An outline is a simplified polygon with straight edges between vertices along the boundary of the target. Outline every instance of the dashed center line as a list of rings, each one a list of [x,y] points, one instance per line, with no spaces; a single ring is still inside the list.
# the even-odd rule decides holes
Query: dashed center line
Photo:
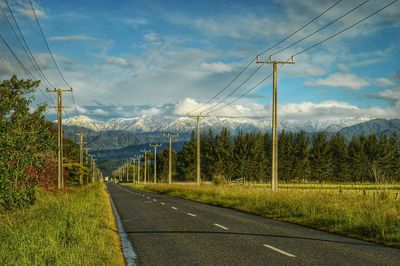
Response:
[[[171,207],[172,209],[177,210],[177,208],[175,207]]]
[[[214,225],[221,228],[225,230],[226,230],[230,229],[226,227],[216,223],[214,223]]]
[[[153,201],[158,201],[155,199],[153,199]]]
[[[289,253],[282,250],[266,244],[262,245],[264,246],[279,253],[283,254],[290,257],[297,257],[294,255]]]
[[[196,217],[197,215],[190,213],[186,213],[191,216]]]
[[[160,203],[163,205],[165,205],[165,203],[163,202]]]

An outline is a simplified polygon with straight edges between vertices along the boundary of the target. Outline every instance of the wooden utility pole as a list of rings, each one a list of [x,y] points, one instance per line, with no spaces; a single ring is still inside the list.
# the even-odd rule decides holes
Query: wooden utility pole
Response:
[[[88,151],[92,148],[82,148],[85,150],[86,158],[86,164],[88,167],[89,163],[89,156]],[[86,184],[90,183],[89,182],[89,173],[87,173],[86,178]]]
[[[84,145],[83,138],[88,134],[80,132],[82,133],[77,134],[80,138],[80,143],[79,141],[80,145],[80,185],[83,185],[83,143]]]
[[[132,182],[135,183],[135,158],[132,158]]]
[[[144,153],[144,181],[143,179],[145,185],[147,181],[147,153],[151,151],[149,150],[142,150],[140,151]]]
[[[137,182],[140,183],[140,163],[142,156],[138,155],[137,157],[136,155],[137,163],[137,170],[138,168],[137,173]]]
[[[188,117],[196,118],[197,134],[197,184],[200,185],[201,183],[201,170],[200,165],[201,167],[200,160],[200,123],[200,119],[202,118],[209,117],[206,115],[201,115],[201,112],[199,115],[189,116]]]
[[[96,182],[95,181],[95,177],[96,163],[96,159],[92,159],[92,163],[93,161],[92,166],[92,183]]]
[[[65,92],[70,92],[73,90],[71,89],[65,89],[67,90],[58,89],[50,90],[48,89],[45,91],[50,92],[55,92],[57,93],[58,103],[57,109],[58,125],[58,189],[64,189],[64,183],[63,162],[63,139],[62,120],[62,112],[63,108],[62,101],[62,93]]]
[[[178,137],[178,134],[173,134],[167,133],[169,134],[162,134],[165,136],[169,139],[169,166],[168,183],[171,184],[172,184],[172,140],[174,137]]]
[[[258,55],[257,57],[256,63],[261,64],[273,64],[273,96],[272,119],[272,181],[271,187],[273,191],[278,190],[278,108],[277,110],[278,102],[277,80],[278,76],[278,64],[294,64],[293,56],[290,61],[273,61],[270,56],[267,61],[260,61]]]
[[[162,145],[160,144],[150,144],[148,145],[154,148],[154,183],[156,183],[156,179],[157,175],[156,170],[156,163],[157,159],[156,161],[157,157],[156,159],[157,153],[157,147],[159,147]]]

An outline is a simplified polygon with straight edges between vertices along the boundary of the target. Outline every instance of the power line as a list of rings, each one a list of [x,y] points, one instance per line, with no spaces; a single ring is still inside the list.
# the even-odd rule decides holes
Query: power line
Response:
[[[288,60],[293,57],[301,54],[324,43],[325,42],[343,33],[359,24],[387,8],[397,2],[399,0],[395,0],[390,3],[360,20],[345,28],[344,29],[317,43],[308,47],[297,53],[292,55]],[[272,76],[272,73],[269,75],[256,85],[251,88],[231,102],[225,104],[219,108],[208,112],[208,114],[218,111],[232,104],[249,93],[255,89],[260,85],[266,80]]]
[[[238,78],[239,78],[244,71],[246,71],[255,60],[257,58],[253,58],[240,73],[235,76],[227,85],[214,96],[209,100],[205,103],[204,103],[199,107],[196,108],[188,113],[189,114],[193,112],[198,110],[208,104],[218,96],[224,91]]]
[[[48,80],[40,68],[35,59],[29,48],[20,28],[12,11],[7,0],[6,1],[8,7],[16,25],[24,43],[25,43],[25,47],[22,43],[22,42],[7,16],[3,8],[0,5],[0,8],[7,21],[9,25],[16,37],[23,49],[33,66],[34,66],[45,83],[46,83],[47,80],[47,86],[50,85],[51,87],[53,86]],[[54,101],[50,93],[50,99],[54,106]]]
[[[20,65],[27,75],[33,80],[37,80],[32,74],[26,67],[18,57],[9,45],[1,34],[0,32],[0,37],[6,46],[10,51],[16,60]],[[49,99],[47,94],[45,94],[39,87],[39,91],[48,99]]]
[[[43,31],[37,16],[31,0],[29,0],[30,5],[32,10],[35,17],[35,19],[39,28],[45,43],[53,62],[56,67],[58,71],[58,72],[65,83],[69,88],[72,88],[68,83],[61,72],[57,64],[49,46]]]
[[[73,93],[72,87],[70,85],[66,80],[59,67],[52,53],[41,26],[35,11],[31,0],[29,0],[30,5],[32,10],[35,17],[35,19],[39,28],[45,43],[54,64],[55,65],[58,72],[65,83],[71,90],[72,100],[73,98],[74,107],[76,115],[78,115],[78,113],[75,100]]]
[[[247,79],[242,82],[239,86],[226,96],[218,102],[212,106],[203,111],[204,112],[208,112],[206,111],[211,110],[224,101],[232,95],[237,91],[249,80],[256,74],[263,65],[260,65]]]
[[[308,35],[293,43],[270,55],[271,56],[273,56],[284,51],[293,46],[305,40],[319,32],[324,29],[343,18],[353,12],[358,9],[365,4],[371,0],[366,0],[357,6],[347,12],[339,17],[320,28],[316,30]]]
[[[21,30],[14,14],[9,4],[8,0],[6,0],[6,3],[17,28],[19,32],[23,42],[24,42],[25,46],[22,44],[21,40],[18,35],[15,31],[10,22],[5,12],[1,6],[0,7],[2,9],[3,13],[7,20],[12,30],[16,36],[19,42],[33,65],[34,65],[41,76],[50,87],[54,87],[44,74],[41,69],[31,51]],[[26,45],[26,50],[25,48]]]
[[[300,55],[301,54],[315,47],[320,45],[325,42],[350,29],[354,27],[364,21],[375,15],[383,10],[397,2],[399,0],[395,0],[380,9],[374,12],[360,20],[356,22],[342,30],[327,38],[305,49],[293,55],[294,56]]]
[[[279,41],[267,49],[262,52],[257,55],[259,56],[263,54],[264,54],[277,46],[287,40],[294,35],[305,28],[323,15],[329,11],[341,2],[343,0],[339,0],[329,7],[324,11],[320,14],[305,24],[297,30],[292,33],[283,39]],[[205,103],[189,112],[189,114],[200,109],[211,102],[213,100],[217,97],[224,91],[246,71],[254,61],[255,61],[256,57],[251,60],[241,72],[236,75],[232,81],[231,81],[221,90],[218,93]],[[259,69],[259,68],[254,72],[251,74],[254,75]],[[202,112],[209,110],[211,109],[209,108]]]
[[[305,28],[323,15],[329,11],[334,7],[339,4],[343,0],[339,0],[323,12],[302,26],[302,27],[295,31],[291,34],[275,44],[262,52],[258,54],[258,56],[262,55],[274,48],[280,44],[287,40],[294,35]]]

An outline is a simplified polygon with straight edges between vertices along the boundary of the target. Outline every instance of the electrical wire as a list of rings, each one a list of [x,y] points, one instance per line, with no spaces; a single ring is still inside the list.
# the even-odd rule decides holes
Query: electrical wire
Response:
[[[59,67],[52,53],[46,38],[44,34],[43,30],[37,16],[31,0],[29,0],[30,5],[32,10],[35,17],[35,19],[40,30],[42,36],[46,45],[47,49],[58,72],[62,79],[65,83],[71,90],[72,100],[73,98],[74,107],[76,115],[78,115],[78,113],[74,96],[72,87],[70,85],[66,80]]]
[[[296,34],[300,31],[302,30],[315,21],[323,15],[325,14],[341,2],[343,1],[339,0],[325,10],[320,14],[289,35],[283,39],[279,41],[267,49],[257,55],[259,56],[266,53],[277,46]],[[221,90],[218,93],[205,103],[189,112],[188,114],[189,114],[202,108],[208,104],[221,94],[224,91],[245,72],[256,59],[258,57],[255,57],[247,64],[243,70],[239,73]],[[256,71],[257,72],[259,68],[254,72],[250,75],[254,75]],[[203,111],[204,112],[210,109],[210,108]]]
[[[324,43],[329,40],[343,33],[359,24],[387,8],[397,2],[399,0],[395,0],[381,8],[360,20],[345,28],[325,39],[315,44],[308,47],[297,53],[292,55],[288,60],[293,57],[301,54]],[[215,110],[208,112],[208,114],[218,111],[230,105],[246,95],[255,89],[260,85],[266,80],[272,76],[272,73],[255,86],[251,88],[247,91],[232,101]]]
[[[0,5],[0,8],[8,23],[20,44],[31,63],[35,68],[38,71],[39,75],[45,83],[47,82],[46,86],[50,86],[51,87],[52,85],[48,80],[40,68],[32,54],[28,46],[20,28],[12,11],[9,5],[8,6],[8,1],[6,0],[8,7],[13,18],[15,23],[16,23],[18,30],[21,35],[22,39],[26,46],[26,49],[18,35],[7,16],[3,8]],[[54,106],[54,101],[50,93],[50,99]]]
[[[16,60],[20,65],[27,75],[33,80],[37,80],[32,74],[26,67],[18,57],[12,49],[4,38],[0,32],[0,37],[6,46],[12,54]],[[49,98],[47,94],[46,94],[39,88],[39,90],[48,100]]]
[[[371,0],[366,0],[357,6],[353,8],[344,14],[332,21],[320,28],[311,33],[297,41],[289,45],[270,55],[271,56],[273,56],[282,52],[307,39],[312,36],[331,25],[336,22],[340,20],[358,9],[362,6],[370,1]]]

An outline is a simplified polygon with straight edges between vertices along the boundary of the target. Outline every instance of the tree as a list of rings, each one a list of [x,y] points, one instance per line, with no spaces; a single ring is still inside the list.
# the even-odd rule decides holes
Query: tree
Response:
[[[214,165],[213,178],[215,182],[219,182],[229,180],[233,177],[234,173],[233,151],[234,147],[231,135],[228,129],[224,128],[221,132],[221,134],[215,138],[214,147],[215,154]]]
[[[309,156],[310,152],[309,147],[309,142],[306,135],[305,131],[301,131],[295,134],[293,138],[293,154],[292,158],[293,160],[292,179],[297,181],[301,181],[309,179],[311,174]]]
[[[180,180],[195,181],[197,177],[196,172],[196,140],[194,132],[193,131],[191,137],[189,141],[177,155],[177,178]]]
[[[350,168],[349,162],[348,149],[343,136],[337,133],[329,140],[329,146],[331,158],[332,166],[331,170],[333,175],[332,178],[337,181],[349,181],[350,176],[349,175],[349,166]]]
[[[311,145],[311,149],[310,158],[312,174],[311,175],[312,179],[316,180],[320,182],[325,181],[331,179],[332,174],[331,171],[331,157],[329,153],[329,148],[327,140],[326,133],[320,132],[313,137]]]
[[[3,81],[0,85],[0,204],[6,209],[11,209],[28,206],[34,203],[35,199],[35,185],[38,184],[40,175],[45,171],[47,160],[55,155],[56,147],[55,135],[50,124],[44,120],[45,104],[38,105],[36,109],[31,110],[30,106],[34,98],[32,94],[40,83],[39,81],[25,80],[19,80],[15,75],[9,80]]]

